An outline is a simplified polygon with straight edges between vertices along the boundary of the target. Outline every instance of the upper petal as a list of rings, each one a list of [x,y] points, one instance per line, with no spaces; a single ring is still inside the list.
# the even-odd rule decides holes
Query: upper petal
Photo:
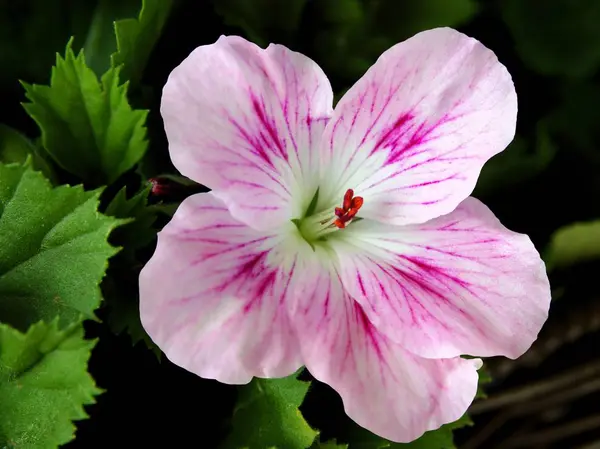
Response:
[[[234,216],[257,229],[269,229],[300,214],[302,208],[307,206],[317,186],[317,168],[316,149],[326,123],[332,112],[332,91],[328,79],[315,62],[280,45],[271,45],[265,50],[239,37],[223,37],[214,44],[198,47],[172,72],[163,90],[161,109],[173,163],[182,174],[213,189],[225,202]]]
[[[511,76],[492,52],[477,41],[451,29],[441,28],[422,32],[386,51],[358,82],[340,100],[326,129],[322,143],[324,155],[328,161],[325,167],[336,195],[350,187],[365,200],[361,216],[393,224],[420,223],[450,212],[472,192],[483,164],[494,155],[503,150],[514,137],[517,111],[517,99]]]
[[[236,384],[249,382],[253,376],[264,377],[282,377],[292,374],[302,365],[296,337],[290,325],[285,302],[290,276],[296,262],[296,255],[284,237],[254,230],[232,217],[222,201],[207,193],[189,197],[181,204],[170,223],[159,233],[156,251],[140,274],[140,309],[142,324],[150,336],[172,362],[202,377]]]
[[[346,413],[361,426],[392,441],[409,442],[419,437],[426,431],[435,429],[446,423],[455,421],[463,415],[475,396],[478,378],[476,370],[482,361],[457,358],[434,360],[421,358],[406,350],[386,337],[371,324],[358,304],[344,292],[335,270],[324,267],[318,271],[307,276],[303,292],[298,297],[293,310],[294,322],[298,329],[301,348],[306,367],[315,378],[328,384],[338,392],[342,398]]]
[[[349,227],[336,242],[335,248],[339,255],[343,282],[352,296],[363,305],[366,314],[378,329],[411,351],[424,357],[452,357],[464,354],[483,356],[504,355],[515,359],[530,347],[547,318],[551,295],[544,264],[529,237],[506,230],[485,205],[473,198],[468,198],[451,213],[423,224],[398,227],[364,220]]]

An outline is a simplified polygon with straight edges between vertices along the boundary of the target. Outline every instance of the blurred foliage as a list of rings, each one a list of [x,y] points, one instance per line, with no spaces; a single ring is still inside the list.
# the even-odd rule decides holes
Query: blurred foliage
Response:
[[[592,0],[502,0],[498,2],[502,10],[503,17],[517,44],[517,49],[523,60],[529,67],[545,75],[558,75],[576,78],[593,75],[597,69],[600,59],[600,2]]]

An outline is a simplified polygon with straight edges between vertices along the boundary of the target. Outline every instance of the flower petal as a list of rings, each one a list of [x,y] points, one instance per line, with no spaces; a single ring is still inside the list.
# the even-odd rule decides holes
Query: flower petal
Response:
[[[296,337],[290,325],[285,302],[290,275],[294,268],[296,256],[291,246],[295,236],[271,235],[253,229],[233,218],[222,201],[207,193],[189,197],[182,203],[170,223],[159,233],[157,250],[140,274],[140,309],[142,324],[150,336],[172,362],[202,377],[233,384],[248,383],[252,377],[282,377],[292,374],[302,365]]]
[[[420,223],[450,212],[472,192],[481,169],[487,160],[504,149],[515,135],[517,101],[514,85],[508,72],[492,52],[477,41],[451,29],[441,28],[423,32],[387,50],[357,83],[340,100],[326,129],[323,140],[326,172],[334,189],[332,196],[340,196],[349,187],[366,200],[360,216],[396,225]]]
[[[341,395],[346,413],[361,426],[387,439],[398,442],[410,442],[428,430],[435,429],[446,423],[455,421],[463,415],[475,396],[478,379],[476,370],[482,365],[479,359],[469,360],[458,358],[434,360],[418,357],[387,338],[370,323],[359,305],[344,292],[335,270],[323,269],[308,277],[303,294],[298,296],[293,313],[295,323],[298,327],[301,347],[306,366],[315,378],[330,385]]]
[[[349,227],[334,246],[339,255],[344,286],[363,307],[371,322],[390,338],[422,357],[443,358],[467,354],[482,356],[504,355],[515,359],[529,348],[547,318],[550,301],[550,288],[543,261],[528,237],[506,230],[486,206],[474,198],[467,198],[454,212],[423,224],[400,227],[364,220]]]
[[[198,47],[171,73],[163,92],[161,109],[173,163],[182,174],[209,187],[224,200],[235,217],[257,229],[272,229],[282,222],[299,215],[308,204],[317,187],[318,161],[315,154],[325,125],[332,112],[332,91],[328,79],[318,65],[308,58],[279,45],[271,45],[265,50],[239,37],[222,37],[215,44]]]

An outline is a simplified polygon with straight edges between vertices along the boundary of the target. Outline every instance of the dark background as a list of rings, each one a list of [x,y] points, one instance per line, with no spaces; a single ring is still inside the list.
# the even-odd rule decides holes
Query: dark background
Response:
[[[421,0],[255,0],[180,0],[175,2],[169,19],[153,51],[140,82],[131,89],[131,102],[137,107],[150,109],[149,126],[151,147],[140,171],[125,176],[118,184],[139,184],[147,177],[174,171],[169,163],[159,110],[160,91],[170,71],[197,46],[213,42],[222,34],[239,34],[261,44],[279,42],[310,56],[322,66],[330,78],[336,94],[342,94],[385,49],[420,30],[446,24],[461,30],[492,49],[513,76],[519,100],[518,136],[503,156],[494,158],[486,167],[474,195],[483,200],[508,228],[528,234],[544,255],[552,235],[559,228],[577,221],[600,219],[600,2],[596,0],[501,0],[495,1]],[[475,404],[471,412],[475,425],[456,432],[456,443],[458,448],[591,448],[590,444],[600,441],[600,352],[598,348],[600,332],[600,263],[591,260],[550,272],[554,296],[550,319],[532,350],[518,361],[490,360],[486,365],[494,380],[487,387],[489,405]],[[235,388],[201,379],[157,357],[142,340],[133,347],[129,334],[115,335],[113,326],[87,322],[88,337],[100,337],[89,364],[90,371],[104,392],[87,410],[92,418],[78,423],[77,439],[66,447],[214,447],[227,432],[228,421],[236,397]],[[57,0],[22,0],[18,2],[0,1],[0,121],[36,138],[38,129],[19,104],[25,99],[19,79],[32,83],[48,83],[55,52],[63,52],[68,37],[75,35],[75,49],[82,46],[97,3],[93,1]],[[341,413],[340,399],[323,385],[313,386],[302,409],[307,419],[326,435],[340,435],[346,423]],[[127,284],[135,300],[136,267],[116,264],[111,275]],[[114,19],[137,16],[139,1],[114,2]],[[151,246],[138,254],[140,264],[153,252]],[[111,307],[107,307],[98,314],[110,322]]]

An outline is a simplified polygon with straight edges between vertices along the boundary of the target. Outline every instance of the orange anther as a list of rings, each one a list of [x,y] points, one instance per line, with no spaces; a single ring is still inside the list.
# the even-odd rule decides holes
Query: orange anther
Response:
[[[335,214],[337,217],[341,217],[345,214],[345,210],[341,208],[337,207],[335,207]]]
[[[345,211],[349,210],[352,206],[352,201],[353,195],[354,193],[352,189],[348,189],[345,194],[344,196],[343,203],[343,207],[344,211]]]
[[[340,229],[346,228],[345,227],[345,222],[341,220],[343,219],[338,218],[333,222],[333,226],[334,225]]]
[[[358,210],[363,205],[363,201],[364,202],[362,197],[354,197],[351,202],[351,208],[354,209]]]

